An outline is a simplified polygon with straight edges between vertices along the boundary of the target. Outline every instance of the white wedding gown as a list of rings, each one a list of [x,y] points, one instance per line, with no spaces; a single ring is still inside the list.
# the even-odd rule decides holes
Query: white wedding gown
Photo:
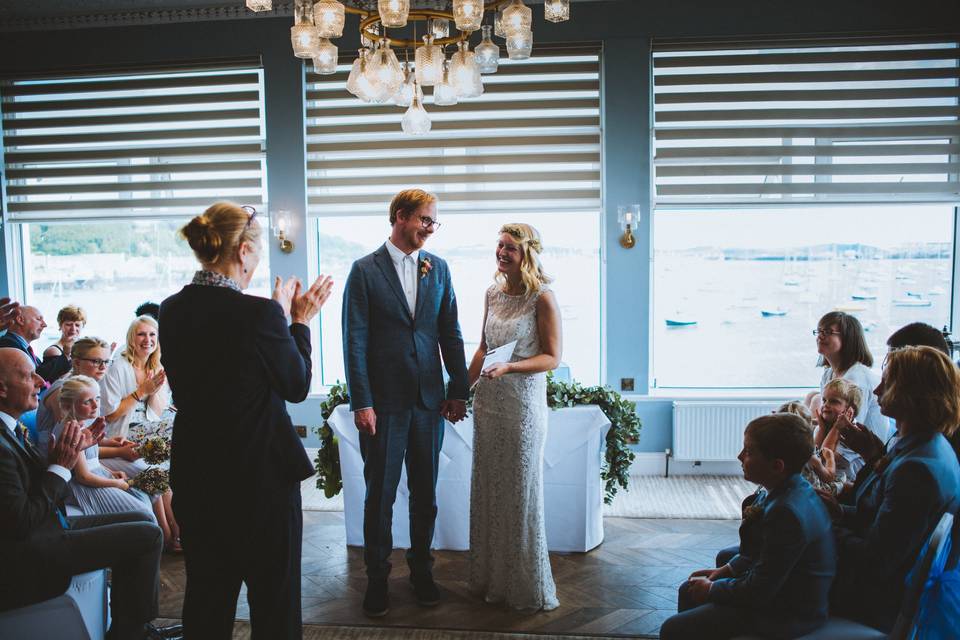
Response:
[[[543,508],[543,460],[547,429],[546,373],[532,374],[508,374],[494,380],[481,379],[476,388],[474,403],[474,439],[470,519],[470,561],[469,588],[491,602],[503,602],[517,609],[555,609],[559,604],[548,555]],[[487,315],[484,331],[487,348],[492,349],[517,340],[512,360],[522,360],[541,353],[536,314],[537,294],[510,297],[495,284],[487,292]]]

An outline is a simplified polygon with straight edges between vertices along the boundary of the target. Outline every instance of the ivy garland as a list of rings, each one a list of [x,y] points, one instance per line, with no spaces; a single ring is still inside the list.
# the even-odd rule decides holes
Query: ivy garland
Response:
[[[605,503],[610,504],[620,488],[628,489],[629,469],[636,456],[629,446],[638,442],[641,423],[635,411],[636,405],[611,389],[599,386],[585,387],[577,382],[567,383],[555,380],[552,374],[547,375],[547,405],[553,409],[583,405],[597,405],[612,424],[606,435],[605,462],[600,474],[605,483]],[[326,400],[321,404],[322,426],[316,430],[322,442],[315,462],[317,474],[317,487],[323,490],[327,499],[336,495],[343,489],[339,457],[338,441],[327,421],[336,406],[350,402],[346,386],[338,381],[330,390]]]

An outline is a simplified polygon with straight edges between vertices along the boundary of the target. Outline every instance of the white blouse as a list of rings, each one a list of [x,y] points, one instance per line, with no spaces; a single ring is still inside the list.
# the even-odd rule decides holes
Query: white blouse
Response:
[[[106,416],[116,411],[123,399],[136,391],[138,386],[133,365],[123,357],[118,355],[113,361],[105,376],[100,382],[102,415]],[[165,381],[159,390],[154,394],[138,403],[127,413],[106,424],[106,437],[128,437],[129,424],[138,413],[142,416],[136,420],[159,420],[169,403],[169,387]]]

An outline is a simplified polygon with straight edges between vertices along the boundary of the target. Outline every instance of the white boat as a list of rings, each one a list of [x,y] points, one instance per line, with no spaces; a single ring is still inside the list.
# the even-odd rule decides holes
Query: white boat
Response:
[[[773,309],[761,309],[761,313],[762,317],[781,317],[786,315],[789,311],[788,309],[784,309],[780,307]]]
[[[897,299],[893,300],[892,305],[900,307],[928,307],[932,305],[932,301],[928,300],[913,298],[907,298],[903,299]]]
[[[876,300],[878,296],[874,293],[872,293],[865,291],[857,291],[852,294],[851,297],[854,300],[864,301],[867,300]]]

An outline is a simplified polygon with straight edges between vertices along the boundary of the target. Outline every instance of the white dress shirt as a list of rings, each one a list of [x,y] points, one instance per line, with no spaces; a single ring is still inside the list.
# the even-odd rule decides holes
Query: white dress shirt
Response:
[[[11,416],[3,412],[0,412],[0,419],[13,436],[13,437],[19,441],[19,439],[16,434],[17,424],[18,421]],[[51,472],[61,477],[65,482],[69,482],[72,475],[69,470],[62,466],[53,464],[48,466],[47,471]]]
[[[408,255],[398,248],[388,239],[386,243],[386,247],[393,263],[406,298],[410,315],[415,315],[418,283],[419,259],[420,250],[417,250]]]

